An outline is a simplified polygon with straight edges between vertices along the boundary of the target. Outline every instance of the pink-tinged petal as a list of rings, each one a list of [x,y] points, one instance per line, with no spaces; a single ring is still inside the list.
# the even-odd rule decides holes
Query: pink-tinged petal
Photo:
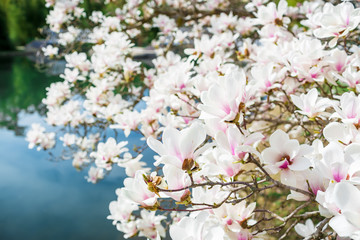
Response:
[[[223,148],[229,151],[230,152],[231,152],[231,148],[229,142],[225,133],[223,132],[218,132],[215,137],[217,143]]]
[[[181,137],[180,146],[181,154],[183,159],[188,158],[192,158],[194,152],[199,145],[204,142],[204,141],[206,137],[206,132],[203,126],[197,123],[194,123],[190,128],[184,129],[181,133]]]
[[[331,168],[332,178],[337,182],[341,182],[339,181],[343,180],[347,178],[348,169],[349,167],[347,163],[343,162],[336,162],[332,164],[331,163]]]
[[[200,118],[200,119],[205,118],[217,118],[217,117],[223,119],[227,114],[221,110],[217,109],[212,106],[206,105],[201,105],[198,107],[201,111],[202,110]],[[203,117],[201,117],[202,116],[203,114]]]
[[[150,197],[152,198],[148,198],[142,202],[145,204],[143,205],[150,206],[156,205],[155,204],[157,201],[157,197]]]
[[[164,176],[168,185],[168,188],[174,190],[180,189],[187,186],[186,182],[189,182],[190,180],[187,174],[182,170],[174,166],[170,165],[165,165],[163,168],[163,170]]]
[[[235,150],[238,145],[241,144],[242,140],[242,135],[239,130],[236,126],[230,126],[227,130],[227,135],[231,150],[233,156],[234,154],[235,156]]]
[[[236,152],[239,153],[240,153],[238,157],[241,158],[241,156],[247,153],[251,153],[258,157],[262,163],[263,162],[264,162],[262,157],[258,151],[253,147],[252,146],[242,145],[243,146],[239,146],[236,148]]]
[[[280,161],[280,160],[282,157],[282,153],[272,148],[268,148],[264,150],[263,150],[262,154],[263,160],[265,164],[271,164],[273,165]]]
[[[299,157],[295,159],[294,159],[291,165],[289,165],[289,169],[293,170],[294,171],[302,171],[308,169],[311,165],[311,164],[310,160],[304,157]]]
[[[179,157],[177,158],[181,158],[179,146],[179,142],[181,135],[180,131],[177,130],[177,129],[169,127],[166,127],[164,131],[162,137],[163,144],[165,149],[167,150],[167,154],[173,155]]]
[[[228,223],[227,227],[233,232],[240,232],[242,228],[241,227],[239,223],[235,221],[232,221],[232,224],[229,225]]]
[[[233,177],[235,174],[234,169],[231,167],[226,167],[228,168],[224,169],[228,177]]]
[[[244,143],[246,145],[251,145],[257,141],[258,141],[264,138],[264,135],[258,132],[254,133],[246,137],[246,139]]]

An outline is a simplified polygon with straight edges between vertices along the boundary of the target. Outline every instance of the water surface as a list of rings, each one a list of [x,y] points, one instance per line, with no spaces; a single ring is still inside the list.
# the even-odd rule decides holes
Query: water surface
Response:
[[[47,239],[51,240],[76,239],[123,239],[122,234],[105,218],[109,215],[108,206],[109,202],[116,199],[115,189],[122,186],[125,175],[123,169],[115,167],[109,176],[104,180],[95,185],[87,182],[84,178],[86,171],[79,172],[73,168],[70,161],[54,162],[47,152],[28,149],[24,135],[28,127],[33,123],[44,123],[41,105],[41,100],[45,95],[45,89],[50,83],[59,79],[38,71],[33,63],[22,57],[8,59],[0,58],[0,239],[9,240],[32,240]],[[58,144],[56,152],[60,153],[62,144]],[[138,141],[137,137],[133,135],[132,139]]]

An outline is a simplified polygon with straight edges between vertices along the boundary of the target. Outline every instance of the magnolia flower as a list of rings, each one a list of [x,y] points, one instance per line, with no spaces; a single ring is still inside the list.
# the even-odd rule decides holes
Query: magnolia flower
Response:
[[[323,9],[323,13],[320,19],[319,18],[319,23],[321,27],[314,31],[314,35],[319,38],[326,38],[330,37],[333,39],[328,43],[331,48],[337,44],[338,39],[345,36],[349,34],[349,32],[355,29],[358,25],[360,21],[360,9],[355,9],[352,3],[348,2],[344,2],[340,4],[335,6],[330,3],[326,3]]]
[[[251,217],[256,206],[256,203],[253,203],[249,204],[246,208],[246,204],[245,200],[240,202],[235,205],[231,204],[224,204],[220,206],[220,207],[213,210],[214,211],[214,215],[218,217],[222,224],[227,227],[230,231],[235,232],[240,232],[244,229],[241,226]]]
[[[224,239],[224,231],[219,225],[207,223],[209,219],[209,212],[202,211],[195,217],[186,217],[182,218],[179,222],[170,226],[170,235],[173,240],[215,240]]]
[[[145,168],[146,164],[145,162],[140,161],[144,155],[140,154],[134,158],[132,157],[131,153],[127,152],[125,152],[122,159],[118,162],[118,166],[123,167],[125,168],[125,172],[127,176],[132,177],[134,177],[136,172],[136,171],[140,170],[147,171],[151,169],[149,168]]]
[[[68,68],[67,67],[64,71],[64,74],[60,74],[60,77],[67,81],[67,82],[72,83],[73,83],[79,80],[80,81],[84,81],[86,77],[79,75],[80,73],[78,69],[76,68],[75,68],[72,70],[71,70]]]
[[[89,160],[87,152],[83,151],[78,151],[73,155],[73,159],[72,164],[75,168],[80,169],[82,169],[83,166],[89,163],[90,163],[90,158]]]
[[[305,224],[300,223],[296,224],[294,228],[296,232],[297,233],[301,236],[305,238],[311,236],[314,232],[315,234],[316,229],[311,219],[307,219],[305,223]]]
[[[355,95],[353,92],[347,92],[343,94],[342,94],[340,98],[340,106],[333,106],[336,111],[334,114],[332,114],[331,118],[339,118],[345,123],[352,123],[356,124],[359,123],[360,119],[360,97]]]
[[[269,141],[271,147],[266,149],[262,152],[262,157],[267,169],[272,173],[270,174],[275,174],[281,171],[281,176],[282,182],[287,183],[293,182],[294,180],[291,176],[291,171],[302,171],[307,169],[312,165],[309,159],[304,156],[312,152],[312,147],[305,144],[300,145],[298,141],[294,139],[289,139],[289,136],[283,131],[278,129],[271,135]]]
[[[127,150],[129,149],[124,147],[129,143],[126,141],[122,141],[118,143],[115,142],[117,141],[113,138],[108,138],[106,142],[104,143],[99,143],[97,147],[97,151],[90,154],[90,158],[91,157],[95,158],[95,162],[97,166],[103,168],[107,170],[111,170],[112,166],[112,163],[117,163],[119,160],[119,155],[123,153],[129,151]]]
[[[242,159],[248,151],[249,152],[256,152],[255,148],[251,147],[252,145],[260,140],[264,137],[261,133],[253,133],[251,134],[247,131],[243,131],[243,133],[241,133],[237,127],[233,125],[230,125],[226,131],[226,133],[222,132],[221,131],[216,134],[215,139],[218,144],[224,149],[230,153],[234,156],[239,158]]]
[[[357,160],[360,155],[360,146],[358,143],[354,143],[344,148],[340,144],[336,142],[331,142],[323,149],[323,159],[319,161],[315,162],[316,169],[318,169],[324,178],[328,179],[332,182],[339,182],[347,180],[356,184],[360,184],[359,174],[360,172],[360,162]]]
[[[345,182],[340,183],[336,184],[333,195],[335,203],[341,212],[341,214],[337,215],[330,220],[329,224],[336,232],[340,237],[351,237],[356,234],[358,236],[352,239],[358,239],[360,232],[360,202],[358,201],[360,198],[360,190],[352,184]]]
[[[211,38],[207,35],[202,35],[201,39],[195,39],[194,42],[194,48],[189,48],[184,50],[184,53],[188,55],[192,55],[192,58],[196,58],[195,59],[204,55],[205,57],[212,58],[215,56],[215,52],[219,49],[218,44],[220,43],[218,37],[217,39],[217,35],[215,35]]]
[[[63,146],[69,146],[75,144],[77,139],[77,135],[73,134],[65,133],[63,137],[60,137],[60,140],[63,141]]]
[[[154,18],[153,21],[155,26],[159,27],[163,34],[167,34],[175,29],[176,29],[176,24],[174,19],[172,19],[165,15],[160,14],[159,16]]]
[[[163,143],[151,137],[147,139],[147,143],[151,149],[152,149],[160,155],[160,158],[153,164],[157,166],[161,163],[166,164],[171,164],[181,169],[185,170],[189,170],[193,167],[196,157],[200,154],[202,150],[197,148],[204,142],[206,137],[206,133],[204,128],[200,123],[195,123],[191,125],[191,126],[180,131],[174,128],[168,127],[163,131],[162,141]]]
[[[334,73],[335,78],[336,77],[342,82],[348,85],[349,87],[354,89],[359,88],[360,80],[360,71],[357,71],[351,68],[352,67],[347,67],[345,71],[341,75]]]
[[[226,73],[224,77],[219,77],[217,82],[211,85],[208,91],[203,92],[201,95],[201,100],[202,104],[198,107],[201,111],[200,119],[205,119],[218,118],[224,121],[230,121],[235,120],[239,121],[240,120],[235,118],[240,114],[240,104],[244,104],[246,101],[246,94],[245,90],[246,80],[245,72],[233,69],[233,71]]]
[[[136,235],[138,232],[137,225],[136,227],[136,222],[134,220],[126,222],[118,223],[117,223],[116,227],[118,231],[120,231],[124,233],[124,238],[126,239]]]
[[[281,70],[283,71],[278,72],[274,70],[274,65],[272,64],[271,64],[264,65],[255,65],[251,70],[252,79],[249,83],[255,88],[260,90],[260,92],[267,92],[272,89],[280,86],[281,85],[277,82],[282,79],[281,75],[282,76],[285,69]]]
[[[318,98],[318,92],[315,88],[310,90],[307,94],[301,94],[300,97],[295,95],[291,95],[291,100],[293,101],[294,105],[300,109],[298,112],[310,118],[313,118],[320,114],[321,114],[325,111],[326,107],[330,106],[331,104],[330,100],[326,98]]]
[[[82,71],[84,72],[88,72],[90,68],[91,64],[89,60],[87,60],[87,57],[85,53],[83,53],[73,52],[72,54],[68,55],[65,56],[65,59],[67,62],[66,66],[69,67],[73,68],[77,68]]]
[[[56,47],[51,46],[53,45],[47,45],[47,46],[42,48],[42,52],[43,51],[45,56],[49,56],[51,57],[58,54],[59,49]]]
[[[290,23],[290,19],[286,17],[282,17],[286,14],[288,6],[287,1],[283,0],[280,0],[277,7],[275,3],[273,2],[268,3],[266,6],[262,5],[258,6],[258,10],[255,14],[257,18],[254,23],[265,25],[270,23],[280,25],[286,24]]]
[[[172,190],[176,190],[184,188],[190,185],[191,183],[189,176],[189,175],[182,170],[172,165],[165,165],[163,168],[164,177],[166,181],[167,185],[167,188]],[[165,196],[166,195],[172,198],[177,201],[181,202],[182,197],[187,195],[191,192],[188,190],[184,190],[180,191],[170,192],[165,192]]]
[[[360,142],[360,137],[359,130],[351,123],[346,123],[332,122],[325,126],[325,127],[323,131],[323,134],[327,141],[332,142],[330,141],[340,142],[347,145],[351,142]]]
[[[219,148],[215,148],[213,149],[209,149],[212,150],[208,152],[203,154],[203,156],[198,160],[205,163],[202,167],[202,172],[208,176],[218,176],[220,175],[226,177],[233,177],[237,175],[240,171],[243,166],[243,165],[240,161],[239,163],[238,157],[236,157],[230,154],[230,153]]]
[[[71,92],[69,84],[66,82],[57,82],[51,84],[50,87],[46,88],[47,92],[46,95],[48,96],[42,100],[43,103],[49,106],[58,106],[71,97]]]
[[[27,132],[26,139],[29,143],[28,147],[31,149],[35,147],[36,146],[38,146],[37,151],[39,151],[42,149],[46,150],[54,147],[56,142],[55,141],[55,133],[53,132],[45,133],[45,128],[40,125],[41,124],[35,124],[35,123],[31,125],[31,129]]]
[[[105,174],[104,170],[103,168],[99,168],[91,167],[88,172],[88,176],[87,176],[84,178],[88,180],[87,181],[92,183],[94,184],[98,182],[100,180],[104,178]]]
[[[144,176],[146,175],[144,171],[140,170],[138,170],[135,174],[135,178],[126,178],[124,181],[124,186],[123,190],[124,192],[124,197],[137,203],[144,207],[153,206],[157,203],[157,199],[158,197],[155,193],[150,191],[148,188],[148,184],[149,183],[145,182]]]
[[[165,237],[165,228],[162,226],[161,221],[165,220],[167,216],[156,216],[154,211],[141,210],[140,213],[141,218],[136,221],[137,228],[139,231],[139,236],[143,236],[147,237],[151,239],[158,239],[159,235],[162,237]]]
[[[192,193],[191,197],[192,202],[199,203],[212,204],[217,203],[221,203],[222,200],[226,197],[228,193],[222,189],[219,185],[218,185],[211,188],[196,188],[192,189]],[[193,206],[193,208],[201,208],[201,206]]]
[[[117,201],[114,201],[110,202],[109,206],[110,214],[106,219],[113,220],[112,224],[115,225],[119,222],[125,222],[129,220],[131,216],[132,212],[138,210],[138,205],[124,197],[124,190],[122,189],[116,189],[116,194],[118,197]]]
[[[326,57],[324,60],[324,61],[328,62],[332,71],[332,73],[334,73],[341,74],[351,62],[352,56],[348,56],[346,52],[344,50],[334,49],[331,53],[331,55]]]

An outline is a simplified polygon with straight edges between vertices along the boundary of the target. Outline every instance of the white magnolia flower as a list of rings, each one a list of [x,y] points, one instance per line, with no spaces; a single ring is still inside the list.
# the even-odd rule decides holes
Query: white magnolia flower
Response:
[[[42,50],[45,56],[49,56],[51,57],[57,55],[59,50],[58,48],[51,45],[47,45],[47,46],[42,48]]]
[[[301,94],[300,96],[292,95],[291,94],[291,99],[295,105],[297,107],[301,110],[298,112],[310,118],[313,118],[320,114],[324,114],[323,113],[327,107],[331,105],[331,103],[329,99],[325,98],[319,98],[318,96],[318,92],[315,88],[310,90],[307,94]]]
[[[341,212],[342,213],[334,217],[330,220],[329,224],[336,232],[340,237],[351,237],[355,235],[359,236],[360,232],[360,202],[358,201],[360,198],[360,190],[352,184],[345,182],[337,183],[334,190],[334,195],[333,195],[335,203]]]
[[[141,218],[139,218],[136,222],[137,228],[139,231],[139,236],[144,236],[154,240],[158,238],[159,237],[158,235],[162,236],[160,237],[165,237],[166,232],[164,227],[161,223],[161,221],[165,220],[167,216],[160,215],[156,216],[154,211],[141,210],[140,213]]]
[[[88,172],[88,176],[87,176],[84,178],[88,180],[86,181],[93,183],[93,184],[97,183],[97,182],[105,177],[105,173],[103,168],[101,168],[91,167]]]
[[[234,69],[230,72],[226,73],[224,77],[219,77],[217,82],[211,85],[208,91],[203,92],[201,95],[201,100],[202,104],[198,107],[201,111],[200,119],[209,119],[218,118],[223,121],[231,121],[235,119],[238,114],[240,114],[239,108],[241,103],[245,103],[247,99],[245,88],[246,82],[246,76],[244,72]]]
[[[211,240],[215,240],[224,239],[224,230],[218,225],[207,222],[209,218],[209,212],[202,211],[195,217],[186,217],[182,218],[179,222],[170,226],[170,235],[173,240],[204,240],[202,239]]]
[[[152,192],[148,189],[148,185],[145,181],[144,176],[146,174],[143,170],[138,170],[135,174],[135,178],[126,178],[124,181],[124,194],[123,194],[126,198],[135,202],[141,205],[142,206],[152,206],[156,204],[158,196],[153,192]]]
[[[90,158],[91,157],[95,158],[95,162],[98,167],[103,168],[107,170],[111,170],[112,166],[113,163],[117,163],[120,159],[119,160],[120,154],[121,154],[128,151],[128,150],[129,149],[124,147],[129,143],[126,141],[122,141],[118,143],[117,144],[115,139],[111,137],[111,138],[106,139],[108,140],[104,143],[99,143],[97,147],[97,151],[90,154]]]
[[[135,211],[139,209],[138,205],[134,202],[130,201],[125,197],[124,196],[124,190],[122,189],[117,189],[116,192],[117,197],[118,195],[117,201],[114,201],[110,202],[109,206],[110,214],[107,218],[108,219],[113,220],[112,224],[115,225],[119,222],[125,222],[129,220],[133,211]]]
[[[167,164],[171,164],[181,169],[186,170],[191,170],[188,168],[192,168],[196,157],[201,153],[201,149],[196,150],[204,141],[206,137],[206,133],[204,128],[201,124],[195,123],[191,125],[191,126],[180,131],[174,128],[168,127],[163,132],[162,141],[163,143],[151,137],[147,139],[147,143],[151,149],[152,149],[160,155],[160,158],[156,161],[155,165],[159,165],[160,163]]]
[[[337,43],[338,39],[345,36],[349,34],[349,32],[355,29],[358,25],[360,21],[360,8],[355,9],[352,3],[346,1],[335,6],[330,3],[326,3],[323,8],[322,15],[319,19],[319,25],[322,26],[314,31],[314,35],[319,38],[326,38],[330,37],[333,39],[329,43],[329,47],[334,47]]]
[[[311,219],[307,219],[305,223],[305,224],[300,223],[296,224],[294,228],[296,232],[297,233],[301,236],[305,238],[311,236],[314,232],[315,234],[316,229]]]
[[[278,129],[271,135],[269,140],[270,144],[270,148],[265,149],[262,153],[263,160],[267,168],[273,175],[281,171],[282,182],[287,183],[295,182],[291,172],[294,171],[302,171],[307,169],[312,165],[309,159],[304,156],[312,152],[312,147],[305,144],[300,145],[296,139],[289,139],[288,134]]]

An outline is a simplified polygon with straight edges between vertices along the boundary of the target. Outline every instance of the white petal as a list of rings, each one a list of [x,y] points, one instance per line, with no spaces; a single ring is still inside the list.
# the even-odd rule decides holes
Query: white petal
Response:
[[[281,152],[283,151],[284,147],[284,143],[288,141],[289,141],[289,136],[283,131],[279,129],[278,129],[271,135],[269,140],[271,147],[276,149]]]
[[[304,157],[299,157],[295,159],[294,160],[291,165],[287,166],[290,167],[288,168],[294,171],[300,171],[308,169],[311,165],[311,164],[310,160]]]
[[[340,237],[345,237],[350,236],[353,232],[357,230],[355,227],[346,220],[345,216],[341,215],[333,217],[330,221],[329,224],[336,232]]]
[[[164,155],[166,154],[166,150],[161,142],[151,137],[150,136],[147,140],[147,145],[154,151],[160,155]]]

